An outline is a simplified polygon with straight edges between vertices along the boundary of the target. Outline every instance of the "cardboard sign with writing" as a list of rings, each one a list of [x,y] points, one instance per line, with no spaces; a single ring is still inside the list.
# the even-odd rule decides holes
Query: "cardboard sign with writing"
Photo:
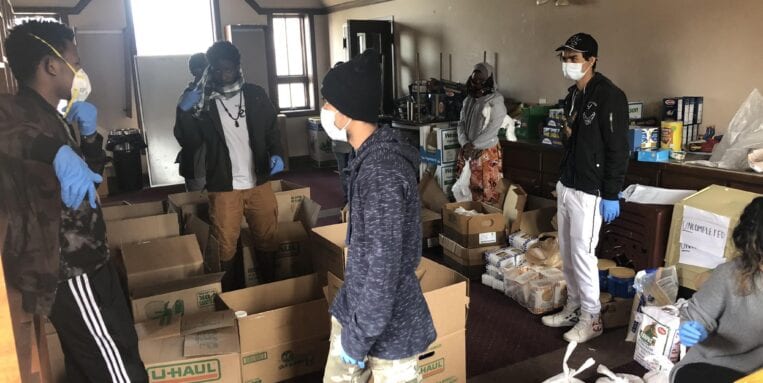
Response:
[[[723,256],[726,244],[729,237],[729,218],[689,206],[685,206],[680,238],[682,248],[679,262],[686,264],[713,269],[725,261]]]

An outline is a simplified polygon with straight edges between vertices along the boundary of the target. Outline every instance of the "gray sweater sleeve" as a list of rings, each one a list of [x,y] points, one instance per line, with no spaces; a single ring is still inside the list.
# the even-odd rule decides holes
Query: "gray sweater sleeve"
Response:
[[[732,287],[736,279],[733,272],[733,261],[722,265],[713,271],[712,275],[701,289],[695,293],[688,303],[681,311],[681,318],[686,321],[697,321],[703,325],[707,331],[711,334],[717,330],[718,326],[718,320],[724,312],[726,303],[730,297]]]
[[[503,98],[501,95],[496,93],[495,97],[490,100],[488,104],[491,107],[490,112],[486,126],[481,126],[477,128],[480,133],[478,134],[473,143],[476,148],[482,150],[496,146],[498,143],[498,132],[502,124],[507,113]]]
[[[397,287],[399,283],[403,250],[403,237],[400,219],[403,215],[405,196],[400,182],[389,182],[394,178],[399,176],[396,172],[383,168],[377,170],[375,176],[359,189],[366,191],[363,196],[364,206],[370,207],[362,212],[366,235],[361,255],[368,259],[369,265],[362,291],[355,291],[351,293],[360,295],[358,301],[368,303],[357,307],[349,322],[342,330],[342,346],[347,354],[357,360],[362,360],[385,330],[393,313]]]
[[[466,113],[468,102],[470,101],[470,97],[466,97],[462,103],[462,107],[460,113],[460,118],[457,127],[457,131],[459,143],[462,148],[465,145],[469,142],[466,131],[466,122],[467,118]]]

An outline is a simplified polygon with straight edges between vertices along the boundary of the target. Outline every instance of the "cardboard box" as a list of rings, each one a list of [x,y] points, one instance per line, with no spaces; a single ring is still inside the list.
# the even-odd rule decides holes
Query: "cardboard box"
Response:
[[[479,248],[489,246],[500,246],[506,244],[506,237],[505,232],[506,224],[502,210],[483,203],[473,202],[447,203],[443,209],[443,216],[444,234],[449,238],[466,248]],[[454,211],[460,207],[469,210],[473,210],[483,214],[475,216],[470,216],[458,214]]]
[[[438,165],[435,172],[434,177],[438,185],[443,192],[448,196],[452,196],[452,188],[455,183],[457,178],[456,167],[455,163],[448,165]]]
[[[253,381],[265,383],[277,382],[324,369],[329,347],[330,321],[327,304],[316,274],[305,276],[220,294],[220,299],[230,310],[247,312],[248,316],[238,319],[241,359],[241,368],[243,381]]]
[[[442,231],[442,215],[426,208],[421,208],[422,232],[422,239],[425,240],[432,238],[438,238]]]
[[[441,213],[444,205],[450,202],[447,196],[441,187],[437,183],[433,176],[427,173],[422,175],[419,185],[419,193],[422,204],[422,207],[426,208],[438,213]]]
[[[420,132],[420,137],[426,141],[422,145],[420,142],[420,157],[422,162],[434,165],[438,165],[452,163],[456,161],[460,146],[456,127],[439,127],[435,124],[430,127],[429,132]]]
[[[424,383],[440,383],[444,382],[453,383],[466,383],[466,329],[461,329],[460,331],[439,337],[430,346],[427,351],[419,356],[419,362],[418,367]]]
[[[660,144],[661,127],[649,127],[631,126],[628,132],[628,137],[629,147],[631,151],[653,150],[658,148]]]
[[[641,162],[651,162],[666,163],[670,161],[670,154],[671,150],[667,149],[657,149],[655,150],[645,150],[637,152],[637,160]]]
[[[173,314],[188,315],[206,311],[215,311],[214,298],[222,292],[220,281],[224,273],[216,273],[197,276],[143,288],[132,290],[132,304],[133,318],[136,323],[148,320],[153,320],[161,318],[169,313]]]
[[[459,264],[465,266],[484,266],[485,264],[484,254],[489,251],[499,250],[502,247],[498,245],[467,249],[463,247],[456,242],[446,236],[441,234],[439,237],[439,242],[443,249],[443,252],[446,257],[450,258]]]
[[[242,381],[239,359],[240,360],[238,332],[236,326],[235,317],[231,311],[221,311],[217,312],[203,313],[183,317],[179,325],[180,332],[168,337],[154,338],[145,338],[139,341],[140,355],[145,365],[150,383],[176,382],[209,382],[238,383]]]
[[[628,326],[633,305],[633,299],[618,298],[614,298],[608,302],[602,302],[602,307],[601,312],[603,325],[605,329],[610,329]]]
[[[185,224],[187,217],[192,214],[195,215],[206,222],[210,222],[209,217],[209,202],[208,193],[203,191],[197,191],[195,192],[187,192],[168,195],[168,211],[177,213],[181,221],[181,227]]]
[[[161,201],[153,201],[155,202],[150,202],[134,204],[129,204],[103,207],[102,210],[105,221],[112,221],[150,216],[164,214],[165,210],[164,203]]]
[[[196,239],[194,235],[181,236],[154,240],[122,246],[122,253],[126,270],[129,289],[132,291],[168,282],[180,280],[189,277],[204,274],[203,259]]]
[[[121,246],[138,242],[171,237],[180,235],[180,229],[178,225],[178,216],[174,213],[165,214],[112,221],[106,221],[106,234],[110,251],[116,255]]]
[[[330,272],[340,278],[344,278],[344,274],[346,259],[348,255],[348,249],[345,244],[347,232],[347,223],[333,225],[320,227],[312,229],[311,238],[313,245],[311,251],[314,269],[318,275],[324,285],[326,272]]]
[[[505,179],[502,182],[502,186],[504,190],[501,194],[499,206],[502,208],[507,227],[510,228],[509,232],[514,232],[520,230],[520,215],[525,211],[525,207],[527,203],[528,196],[521,186],[516,184],[510,184],[509,180]]]
[[[253,286],[265,282],[265,283],[304,275],[312,272],[312,261],[308,253],[309,243],[309,236],[301,222],[279,222],[275,240],[279,246],[275,254],[262,254],[255,252],[250,232],[247,228],[241,231],[241,239],[243,247],[247,250],[244,255],[255,254],[256,258],[251,266],[258,269],[253,271],[247,268],[247,275],[253,272],[257,275],[255,283],[246,286]]]
[[[291,222],[297,220],[297,214],[303,199],[311,197],[310,188],[287,181],[281,180],[277,181],[271,181],[270,185],[276,196],[278,207],[278,222]]]
[[[677,265],[680,285],[688,288],[696,289],[696,280],[698,275],[710,269],[714,269],[715,265],[736,257],[736,249],[733,243],[732,234],[745,207],[755,198],[761,196],[759,194],[716,185],[711,185],[675,204],[668,242],[666,257],[666,266]],[[709,262],[708,267],[696,265],[697,260]]]
[[[533,237],[536,237],[543,233],[555,231],[551,223],[552,219],[556,216],[556,201],[534,196],[527,196],[525,205],[522,212],[518,214],[518,220],[511,223],[510,233],[521,231]]]

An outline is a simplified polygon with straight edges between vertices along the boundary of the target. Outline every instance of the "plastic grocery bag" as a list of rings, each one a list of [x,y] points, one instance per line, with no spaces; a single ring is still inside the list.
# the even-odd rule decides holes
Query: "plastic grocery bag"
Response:
[[[686,163],[737,170],[745,170],[749,168],[747,156],[749,150],[763,148],[763,95],[755,88],[736,113],[730,122],[728,130],[724,135],[720,143],[715,146],[712,155],[708,161],[692,161]]]
[[[592,358],[588,358],[577,370],[569,368],[568,361],[571,355],[577,346],[577,342],[570,342],[567,348],[563,361],[563,372],[553,377],[547,379],[542,383],[583,383],[585,382],[575,377],[595,364],[595,360]]]
[[[516,123],[514,119],[507,115],[504,119],[502,126],[505,130],[505,139],[508,141],[517,142],[517,137],[515,133],[516,129]]]
[[[468,202],[473,200],[470,185],[471,172],[470,165],[470,159],[466,159],[465,164],[462,170],[461,174],[454,184],[452,188],[453,195],[457,202]]]
[[[648,363],[658,368],[645,374],[643,378],[645,383],[670,383],[670,373],[675,364],[668,359],[667,357],[659,355],[653,355],[646,358]]]
[[[596,383],[645,383],[640,377],[634,375],[626,374],[616,374],[603,365],[599,365],[596,371],[601,374],[606,376],[598,379],[597,379]]]

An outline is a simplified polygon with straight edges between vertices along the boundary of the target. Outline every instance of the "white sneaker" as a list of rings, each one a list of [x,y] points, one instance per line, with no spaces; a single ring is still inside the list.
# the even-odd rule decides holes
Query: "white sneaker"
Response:
[[[599,314],[594,315],[583,312],[578,323],[569,331],[562,336],[566,341],[571,342],[583,343],[601,335],[603,333],[603,329],[601,317]]]
[[[571,327],[577,324],[579,320],[580,314],[580,306],[570,306],[566,305],[561,312],[555,314],[542,317],[542,323],[546,326],[555,328],[566,327]]]

